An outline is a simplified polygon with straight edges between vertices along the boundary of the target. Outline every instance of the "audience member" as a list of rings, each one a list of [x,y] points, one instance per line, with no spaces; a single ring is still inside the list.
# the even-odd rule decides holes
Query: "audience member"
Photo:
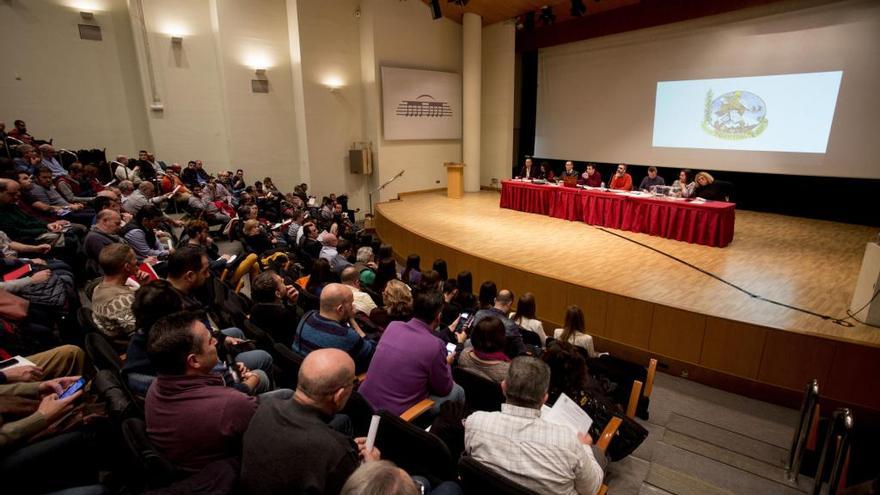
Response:
[[[540,339],[542,347],[545,344],[547,336],[543,328],[542,322],[536,318],[536,305],[534,296],[531,292],[527,292],[519,298],[517,305],[516,311],[508,315],[512,321],[524,329],[535,333]]]
[[[223,379],[212,371],[218,363],[217,341],[195,313],[181,312],[164,317],[155,323],[149,333],[147,350],[150,360],[159,375],[146,395],[145,414],[148,437],[157,450],[169,461],[187,473],[197,472],[211,462],[240,456],[242,439],[257,408],[256,399],[225,386]],[[249,377],[246,372],[242,377],[246,381]]]
[[[462,494],[461,490],[454,481],[446,481],[431,489],[428,480],[420,477],[412,477],[389,461],[379,461],[362,464],[348,479],[342,489],[341,495],[449,495]]]
[[[592,495],[597,493],[602,483],[603,471],[594,456],[591,436],[581,433],[575,434],[567,427],[548,422],[541,418],[541,408],[547,399],[550,380],[550,370],[546,363],[532,357],[522,356],[511,361],[506,379],[500,384],[507,399],[500,412],[474,412],[465,420],[465,447],[467,454],[515,482],[540,493]]]
[[[497,289],[496,284],[492,281],[486,281],[480,286],[478,298],[479,309],[488,309],[494,306],[497,293]]]
[[[420,258],[417,254],[412,254],[407,257],[405,268],[401,274],[400,279],[411,288],[417,287],[421,277]]]
[[[438,273],[441,280],[445,281],[449,278],[448,273],[447,264],[445,260],[441,258],[439,258],[434,261],[432,265],[432,269]]]
[[[138,210],[133,221],[125,225],[120,231],[125,243],[132,247],[139,263],[149,259],[166,260],[171,252],[169,247],[160,241],[159,229],[163,216],[162,212],[152,205],[146,205]]]
[[[595,350],[592,337],[586,333],[585,321],[583,311],[576,305],[572,305],[567,308],[564,320],[564,327],[555,329],[554,336],[557,340],[571,344],[585,349],[591,358],[599,356]]]
[[[392,321],[407,321],[412,317],[413,307],[413,298],[411,289],[401,281],[396,279],[388,282],[382,294],[383,302],[383,306],[373,309],[369,315],[369,319],[375,324],[385,329]]]
[[[368,294],[361,290],[360,273],[354,266],[349,266],[341,271],[341,283],[347,286],[351,289],[354,298],[353,302],[355,311],[362,313],[369,316],[373,310],[378,307],[373,300]]]
[[[303,356],[307,356],[314,350],[326,348],[335,348],[346,352],[354,360],[358,374],[366,371],[374,352],[374,344],[366,338],[354,318],[353,295],[351,289],[341,284],[333,283],[326,286],[320,296],[320,310],[307,312],[298,324],[292,348],[296,352]]]
[[[504,324],[496,317],[490,316],[481,320],[474,327],[470,336],[472,346],[465,349],[461,354],[458,364],[461,368],[496,382],[500,383],[506,378],[510,359],[504,352],[506,341]]]
[[[474,316],[473,325],[477,325],[483,318],[494,316],[500,320],[504,326],[507,340],[505,349],[505,353],[512,358],[526,353],[526,349],[523,341],[519,326],[508,318],[512,304],[514,295],[511,291],[504,289],[499,291],[494,300],[494,305],[487,309],[480,309]]]
[[[468,271],[461,271],[456,278],[457,293],[453,301],[461,307],[462,311],[476,311],[478,308],[477,304],[477,299],[472,290],[472,274]]]
[[[251,290],[251,297],[254,303],[250,313],[250,321],[257,326],[271,335],[274,340],[288,346],[292,346],[297,326],[302,315],[302,311],[296,305],[299,295],[295,287],[286,285],[282,277],[272,270],[267,270],[262,272],[253,280]]]
[[[103,209],[98,212],[95,223],[85,237],[83,248],[88,259],[98,261],[99,256],[104,247],[113,244],[121,243],[122,239],[118,234],[122,226],[122,220],[119,213],[111,209]]]
[[[445,401],[464,402],[464,390],[452,380],[450,365],[455,357],[455,353],[447,353],[445,342],[434,336],[434,330],[438,324],[443,301],[442,295],[438,290],[427,291],[417,291],[413,303],[413,318],[406,322],[393,322],[386,328],[376,349],[365,380],[359,390],[375,409],[384,409],[394,414],[399,415],[415,404],[427,398],[435,401],[430,413],[436,416]]]
[[[269,399],[260,405],[244,437],[241,484],[246,494],[308,493],[338,494],[346,480],[357,468],[360,463],[378,461],[381,455],[379,449],[366,450],[366,438],[351,439],[350,426],[337,415],[349,399],[355,383],[355,365],[350,356],[338,349],[318,349],[308,355],[300,367],[297,388],[291,400]]]
[[[148,281],[148,277],[138,270],[136,258],[130,247],[124,244],[117,243],[108,245],[101,250],[98,260],[104,276],[92,293],[92,313],[95,326],[110,340],[117,349],[123,351],[127,348],[131,335],[136,330],[134,313],[130,310],[134,300],[135,290],[128,283],[129,277],[137,277],[141,283]]]

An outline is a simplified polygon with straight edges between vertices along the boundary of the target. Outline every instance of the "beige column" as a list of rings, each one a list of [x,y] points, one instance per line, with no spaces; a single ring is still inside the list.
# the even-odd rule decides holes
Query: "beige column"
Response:
[[[474,192],[480,189],[481,124],[481,95],[482,53],[481,43],[482,39],[482,21],[480,16],[472,13],[465,13],[463,17],[462,70],[462,129],[463,133],[462,146],[462,153],[464,165],[464,188],[466,192]]]

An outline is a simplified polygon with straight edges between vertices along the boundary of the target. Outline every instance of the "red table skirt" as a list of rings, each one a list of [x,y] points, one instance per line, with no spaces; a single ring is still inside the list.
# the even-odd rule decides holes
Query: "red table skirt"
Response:
[[[635,197],[602,191],[544,185],[515,181],[502,181],[501,207],[596,225],[717,247],[724,247],[732,241],[734,229],[735,207],[733,203],[712,201],[704,203],[685,202],[651,197]]]

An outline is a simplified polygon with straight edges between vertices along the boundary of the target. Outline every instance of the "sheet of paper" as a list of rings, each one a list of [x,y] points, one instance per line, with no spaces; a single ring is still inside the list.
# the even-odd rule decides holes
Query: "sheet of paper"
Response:
[[[549,422],[565,426],[575,432],[588,433],[590,427],[593,421],[587,413],[577,404],[565,394],[561,394],[552,408],[545,412],[546,405],[542,410],[542,418]]]
[[[374,445],[377,432],[380,420],[380,415],[372,415],[371,421],[367,436],[366,443],[365,447],[367,452],[371,451]]]

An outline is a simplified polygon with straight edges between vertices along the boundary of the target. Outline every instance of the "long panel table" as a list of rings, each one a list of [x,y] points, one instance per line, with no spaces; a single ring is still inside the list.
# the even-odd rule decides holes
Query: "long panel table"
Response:
[[[500,207],[545,215],[568,220],[668,238],[687,242],[718,247],[727,246],[733,239],[735,216],[735,204],[721,201],[696,202],[649,196],[636,196],[615,192],[541,184],[512,180],[502,181]]]

